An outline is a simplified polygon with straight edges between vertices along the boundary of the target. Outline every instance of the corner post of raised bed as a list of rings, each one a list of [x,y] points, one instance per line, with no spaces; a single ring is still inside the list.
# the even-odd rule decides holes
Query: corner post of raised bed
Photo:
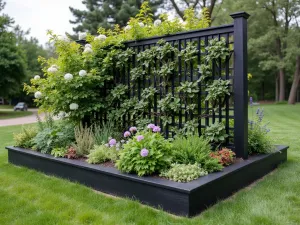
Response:
[[[234,138],[235,152],[237,156],[246,159],[248,158],[248,89],[247,66],[247,20],[250,15],[245,12],[238,12],[230,15],[234,20],[234,80],[233,84],[234,100]]]

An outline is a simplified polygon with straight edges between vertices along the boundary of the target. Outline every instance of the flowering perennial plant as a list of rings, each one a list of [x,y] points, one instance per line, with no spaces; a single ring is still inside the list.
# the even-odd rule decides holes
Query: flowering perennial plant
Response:
[[[163,136],[158,132],[154,132],[151,130],[145,130],[137,133],[133,138],[129,139],[128,142],[123,145],[123,149],[120,153],[120,157],[117,161],[116,165],[118,169],[124,172],[131,173],[135,173],[139,175],[139,176],[148,175],[167,169],[170,165],[172,160],[171,157],[171,150],[172,144],[167,140],[165,140]]]

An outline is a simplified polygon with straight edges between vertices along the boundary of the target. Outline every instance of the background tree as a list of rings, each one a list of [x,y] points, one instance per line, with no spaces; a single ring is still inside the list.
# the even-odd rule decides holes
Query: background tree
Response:
[[[215,11],[219,15],[212,15],[216,17],[213,24],[218,25],[232,22],[232,19],[227,15],[233,12],[240,11],[246,11],[251,14],[249,21],[249,46],[249,71],[254,75],[249,86],[256,98],[261,100],[268,99],[273,99],[284,102],[286,91],[290,86],[296,65],[296,50],[299,49],[296,45],[297,42],[296,33],[299,34],[295,27],[296,21],[299,16],[299,12],[300,0],[224,0],[220,10],[220,5],[216,6]]]
[[[17,44],[17,39],[15,35],[12,31],[9,31],[12,26],[14,22],[9,16],[5,14],[1,14],[0,17],[0,78],[0,96],[5,97],[15,93],[19,90],[23,80],[26,74],[26,69],[25,56],[20,48]],[[0,0],[0,12],[2,12],[5,6],[5,2]]]
[[[141,5],[143,1],[141,0],[85,0],[81,2],[86,6],[86,10],[81,10],[70,7],[70,10],[75,18],[75,20],[70,20],[70,23],[78,26],[73,28],[75,33],[86,31],[94,35],[97,34],[98,27],[111,28],[113,25],[118,24],[125,27],[130,17],[134,17],[138,12]],[[158,7],[162,5],[163,0],[150,0],[149,4],[155,14]]]
[[[19,25],[15,26],[13,31],[16,37],[16,43],[19,48],[24,56],[24,61],[26,65],[25,75],[22,80],[22,83],[29,83],[30,79],[34,77],[34,75],[40,75],[41,77],[42,72],[42,68],[40,64],[37,59],[40,56],[47,58],[49,57],[48,51],[44,49],[42,45],[40,45],[37,39],[29,36],[30,34],[30,30],[25,31],[21,29]],[[27,96],[25,92],[23,90],[23,85],[20,86],[18,90],[16,90],[14,94],[9,96],[13,99],[12,103],[16,103],[18,101],[24,101],[30,104],[33,103],[32,98],[32,96]]]
[[[213,21],[214,20],[213,13],[214,10],[216,5],[222,5],[223,0],[165,0],[165,7],[168,11],[170,10],[174,10],[178,16],[180,16],[183,20],[184,18],[184,10],[191,7],[191,8],[195,9],[195,12],[199,12],[204,8],[208,8],[208,14],[209,18]]]

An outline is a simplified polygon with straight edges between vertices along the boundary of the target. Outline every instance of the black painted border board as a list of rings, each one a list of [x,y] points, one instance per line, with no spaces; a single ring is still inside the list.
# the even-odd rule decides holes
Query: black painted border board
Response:
[[[47,174],[53,175],[75,181],[103,192],[119,196],[124,196],[136,199],[145,204],[160,208],[173,214],[185,216],[192,216],[196,215],[221,199],[228,197],[238,190],[246,186],[265,175],[277,167],[281,163],[287,160],[287,146],[276,146],[277,150],[273,153],[264,155],[251,156],[246,160],[238,162],[228,167],[224,168],[222,172],[213,173],[188,183],[179,183],[157,177],[139,177],[135,175],[122,173],[114,168],[98,165],[94,165],[81,161],[62,158],[56,158],[50,155],[45,154],[17,147],[8,146],[8,159],[10,163],[41,171]]]

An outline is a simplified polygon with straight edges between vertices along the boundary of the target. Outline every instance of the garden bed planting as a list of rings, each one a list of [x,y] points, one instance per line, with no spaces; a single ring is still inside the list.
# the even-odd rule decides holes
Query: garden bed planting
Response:
[[[287,146],[276,146],[277,150],[270,154],[252,156],[245,160],[239,160],[235,163],[223,169],[223,171],[209,174],[198,179],[187,183],[180,183],[172,181],[155,176],[149,176],[141,177],[131,174],[125,174],[120,172],[113,167],[89,164],[81,160],[74,160],[63,158],[56,158],[50,155],[26,149],[15,147],[7,147],[8,151],[8,158],[9,162],[16,165],[23,166],[43,172],[47,174],[57,176],[81,183],[100,191],[114,195],[127,197],[139,200],[143,203],[156,207],[160,207],[164,210],[174,214],[186,216],[192,216],[196,215],[218,201],[231,195],[235,192],[260,178],[274,169],[281,163],[287,160]]]

